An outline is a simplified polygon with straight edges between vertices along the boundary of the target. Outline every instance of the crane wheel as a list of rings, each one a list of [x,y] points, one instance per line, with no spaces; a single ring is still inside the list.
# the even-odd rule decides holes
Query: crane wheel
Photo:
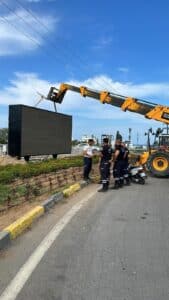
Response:
[[[169,153],[160,151],[162,152],[156,152],[151,154],[148,160],[147,165],[147,166],[149,170],[152,174],[153,175],[159,177],[165,177],[169,176]]]

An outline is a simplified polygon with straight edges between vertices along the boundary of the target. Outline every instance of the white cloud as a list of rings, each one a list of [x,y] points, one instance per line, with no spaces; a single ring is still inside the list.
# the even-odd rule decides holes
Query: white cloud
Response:
[[[47,92],[51,84],[44,80],[41,80],[36,74],[32,73],[16,73],[15,75],[15,79],[11,80],[9,86],[4,88],[1,92],[3,93],[0,96],[0,105],[3,104],[9,105],[10,104],[18,104],[35,105],[38,96],[37,95],[37,91],[42,92],[40,93],[45,93]]]
[[[48,34],[46,29],[38,24],[38,27],[36,19],[25,11],[23,10],[18,10],[13,13],[6,15],[0,16],[0,56],[14,55],[24,53],[28,51],[34,50],[44,44],[45,39],[42,39]],[[54,30],[55,24],[59,22],[59,19],[44,15],[38,15],[34,13],[35,17],[39,19],[50,31]]]
[[[127,96],[142,97],[146,98],[151,97],[155,98],[154,102],[159,103],[159,102],[164,104],[169,97],[169,83],[155,83],[135,84],[131,82],[127,83],[123,83],[118,81],[114,81],[110,78],[104,75],[101,75],[96,77],[87,79],[83,82],[79,81],[69,81],[70,84],[79,86],[83,85],[95,90],[106,90],[115,93]],[[54,82],[49,82],[40,78],[37,74],[33,73],[21,73],[17,72],[19,73],[15,73],[15,77],[10,81],[9,85],[0,91],[0,104],[15,103],[19,101],[22,103],[31,104],[32,102],[31,98],[35,97],[35,89],[43,93],[47,94],[49,87],[53,85],[58,87],[60,83]],[[98,103],[94,100],[82,98],[79,94],[68,92],[66,96],[66,101],[61,105],[66,105],[65,108],[67,109],[76,108],[74,107],[80,108],[83,102],[88,101],[95,104],[101,105],[98,101]],[[161,101],[156,100],[161,98]],[[104,107],[108,107],[105,104]],[[91,108],[90,106],[87,107]]]
[[[80,95],[72,92],[67,92],[67,93],[62,104],[58,106],[59,111],[75,115],[81,118],[102,120],[123,121],[121,122],[128,121],[139,124],[152,124],[142,116],[128,112],[124,113],[118,108],[105,104],[104,106],[94,99],[81,97]],[[35,105],[39,98],[36,92],[38,91],[46,96],[50,87],[53,86],[59,87],[59,83],[55,82],[49,82],[38,77],[38,75],[33,73],[16,73],[14,79],[10,81],[9,85],[0,91],[0,105],[17,104]],[[169,98],[169,84],[163,83],[147,83],[139,85],[131,83],[124,83],[112,81],[109,77],[103,76],[100,76],[88,79],[83,82],[77,81],[73,81],[68,83],[79,86],[82,85],[91,88],[99,90],[107,89],[119,94],[130,96],[149,97],[150,95],[164,100],[159,102],[165,104],[165,98]],[[39,106],[51,109],[53,108],[52,103],[46,101]]]
[[[87,133],[91,132],[100,134],[106,132],[114,132],[117,130],[121,130],[127,136],[128,127],[132,127],[135,132],[140,132],[144,140],[144,132],[150,127],[156,128],[162,125],[158,122],[147,120],[144,116],[128,112],[124,113],[118,108],[108,105],[103,105],[94,99],[81,97],[80,95],[69,91],[66,95],[62,104],[57,106],[59,112],[61,112],[73,115],[75,121],[74,124],[74,136],[80,129],[83,133],[88,127],[88,122],[92,123],[94,127]],[[59,82],[49,82],[40,78],[37,74],[31,73],[16,73],[15,76],[5,88],[0,90],[0,105],[19,104],[24,104],[34,106],[40,98],[37,93],[37,91],[47,96],[50,87],[52,86],[59,87]],[[68,83],[79,86],[83,85],[96,90],[102,90],[107,89],[123,95],[144,97],[147,100],[150,96],[156,99],[161,99],[154,102],[168,105],[166,99],[169,99],[169,84],[165,83],[147,83],[143,84],[125,83],[114,81],[110,78],[102,75],[94,78],[90,78],[82,82],[77,80]],[[48,101],[44,101],[38,106],[46,109],[53,110],[53,104]],[[4,122],[4,116],[0,115],[0,119]]]

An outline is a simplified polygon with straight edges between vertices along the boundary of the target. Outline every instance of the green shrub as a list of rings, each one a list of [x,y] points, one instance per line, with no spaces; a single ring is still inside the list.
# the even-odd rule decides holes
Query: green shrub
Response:
[[[5,202],[7,200],[11,193],[11,191],[10,187],[4,185],[0,185],[0,204],[4,204],[2,203]]]
[[[21,186],[16,187],[16,193],[20,196],[22,197],[23,195],[24,197],[27,191],[27,189],[25,185],[21,185]]]
[[[0,184],[7,184],[11,183],[14,179],[21,178],[29,178],[33,176],[37,176],[41,174],[48,174],[48,173],[57,171],[61,169],[66,169],[72,167],[83,166],[83,160],[82,156],[76,156],[74,157],[69,157],[61,159],[53,160],[53,159],[41,162],[34,162],[36,163],[31,162],[27,164],[23,165],[20,164],[14,165],[1,166],[0,169]],[[95,157],[93,160],[94,164],[98,162],[98,157]]]

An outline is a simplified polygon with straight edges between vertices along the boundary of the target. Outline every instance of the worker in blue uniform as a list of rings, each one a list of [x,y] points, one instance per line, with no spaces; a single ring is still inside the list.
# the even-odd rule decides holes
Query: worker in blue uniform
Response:
[[[111,145],[109,145],[109,140],[108,138],[104,138],[103,140],[103,144],[102,148],[100,152],[100,162],[99,160],[100,166],[99,164],[100,169],[102,185],[102,188],[97,191],[101,192],[105,192],[107,191],[109,186],[110,172],[110,168],[112,160],[112,155],[113,151]]]
[[[124,150],[121,144],[121,140],[116,140],[114,154],[113,162],[114,162],[113,168],[114,186],[113,185],[112,189],[118,189],[119,187],[123,187],[124,179],[123,175],[124,165]]]
[[[129,150],[125,144],[123,143],[121,143],[123,154],[123,172],[122,172],[123,174],[124,182],[126,185],[130,185],[129,172]]]

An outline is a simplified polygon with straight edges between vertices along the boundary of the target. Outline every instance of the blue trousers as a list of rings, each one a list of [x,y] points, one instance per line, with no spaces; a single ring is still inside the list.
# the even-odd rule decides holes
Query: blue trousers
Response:
[[[92,166],[92,158],[84,157],[84,167],[83,178],[85,179],[89,179],[89,174],[91,170]]]
[[[123,171],[123,175],[125,179],[128,179],[129,175],[128,167],[129,165],[128,161],[124,161],[124,165],[123,168],[124,166]]]
[[[113,176],[115,180],[118,180],[123,179],[124,169],[124,161],[120,160],[121,161],[116,161],[113,168]]]
[[[110,171],[110,163],[107,161],[102,161],[100,165],[100,167],[101,179],[103,184],[107,184],[109,183]]]

